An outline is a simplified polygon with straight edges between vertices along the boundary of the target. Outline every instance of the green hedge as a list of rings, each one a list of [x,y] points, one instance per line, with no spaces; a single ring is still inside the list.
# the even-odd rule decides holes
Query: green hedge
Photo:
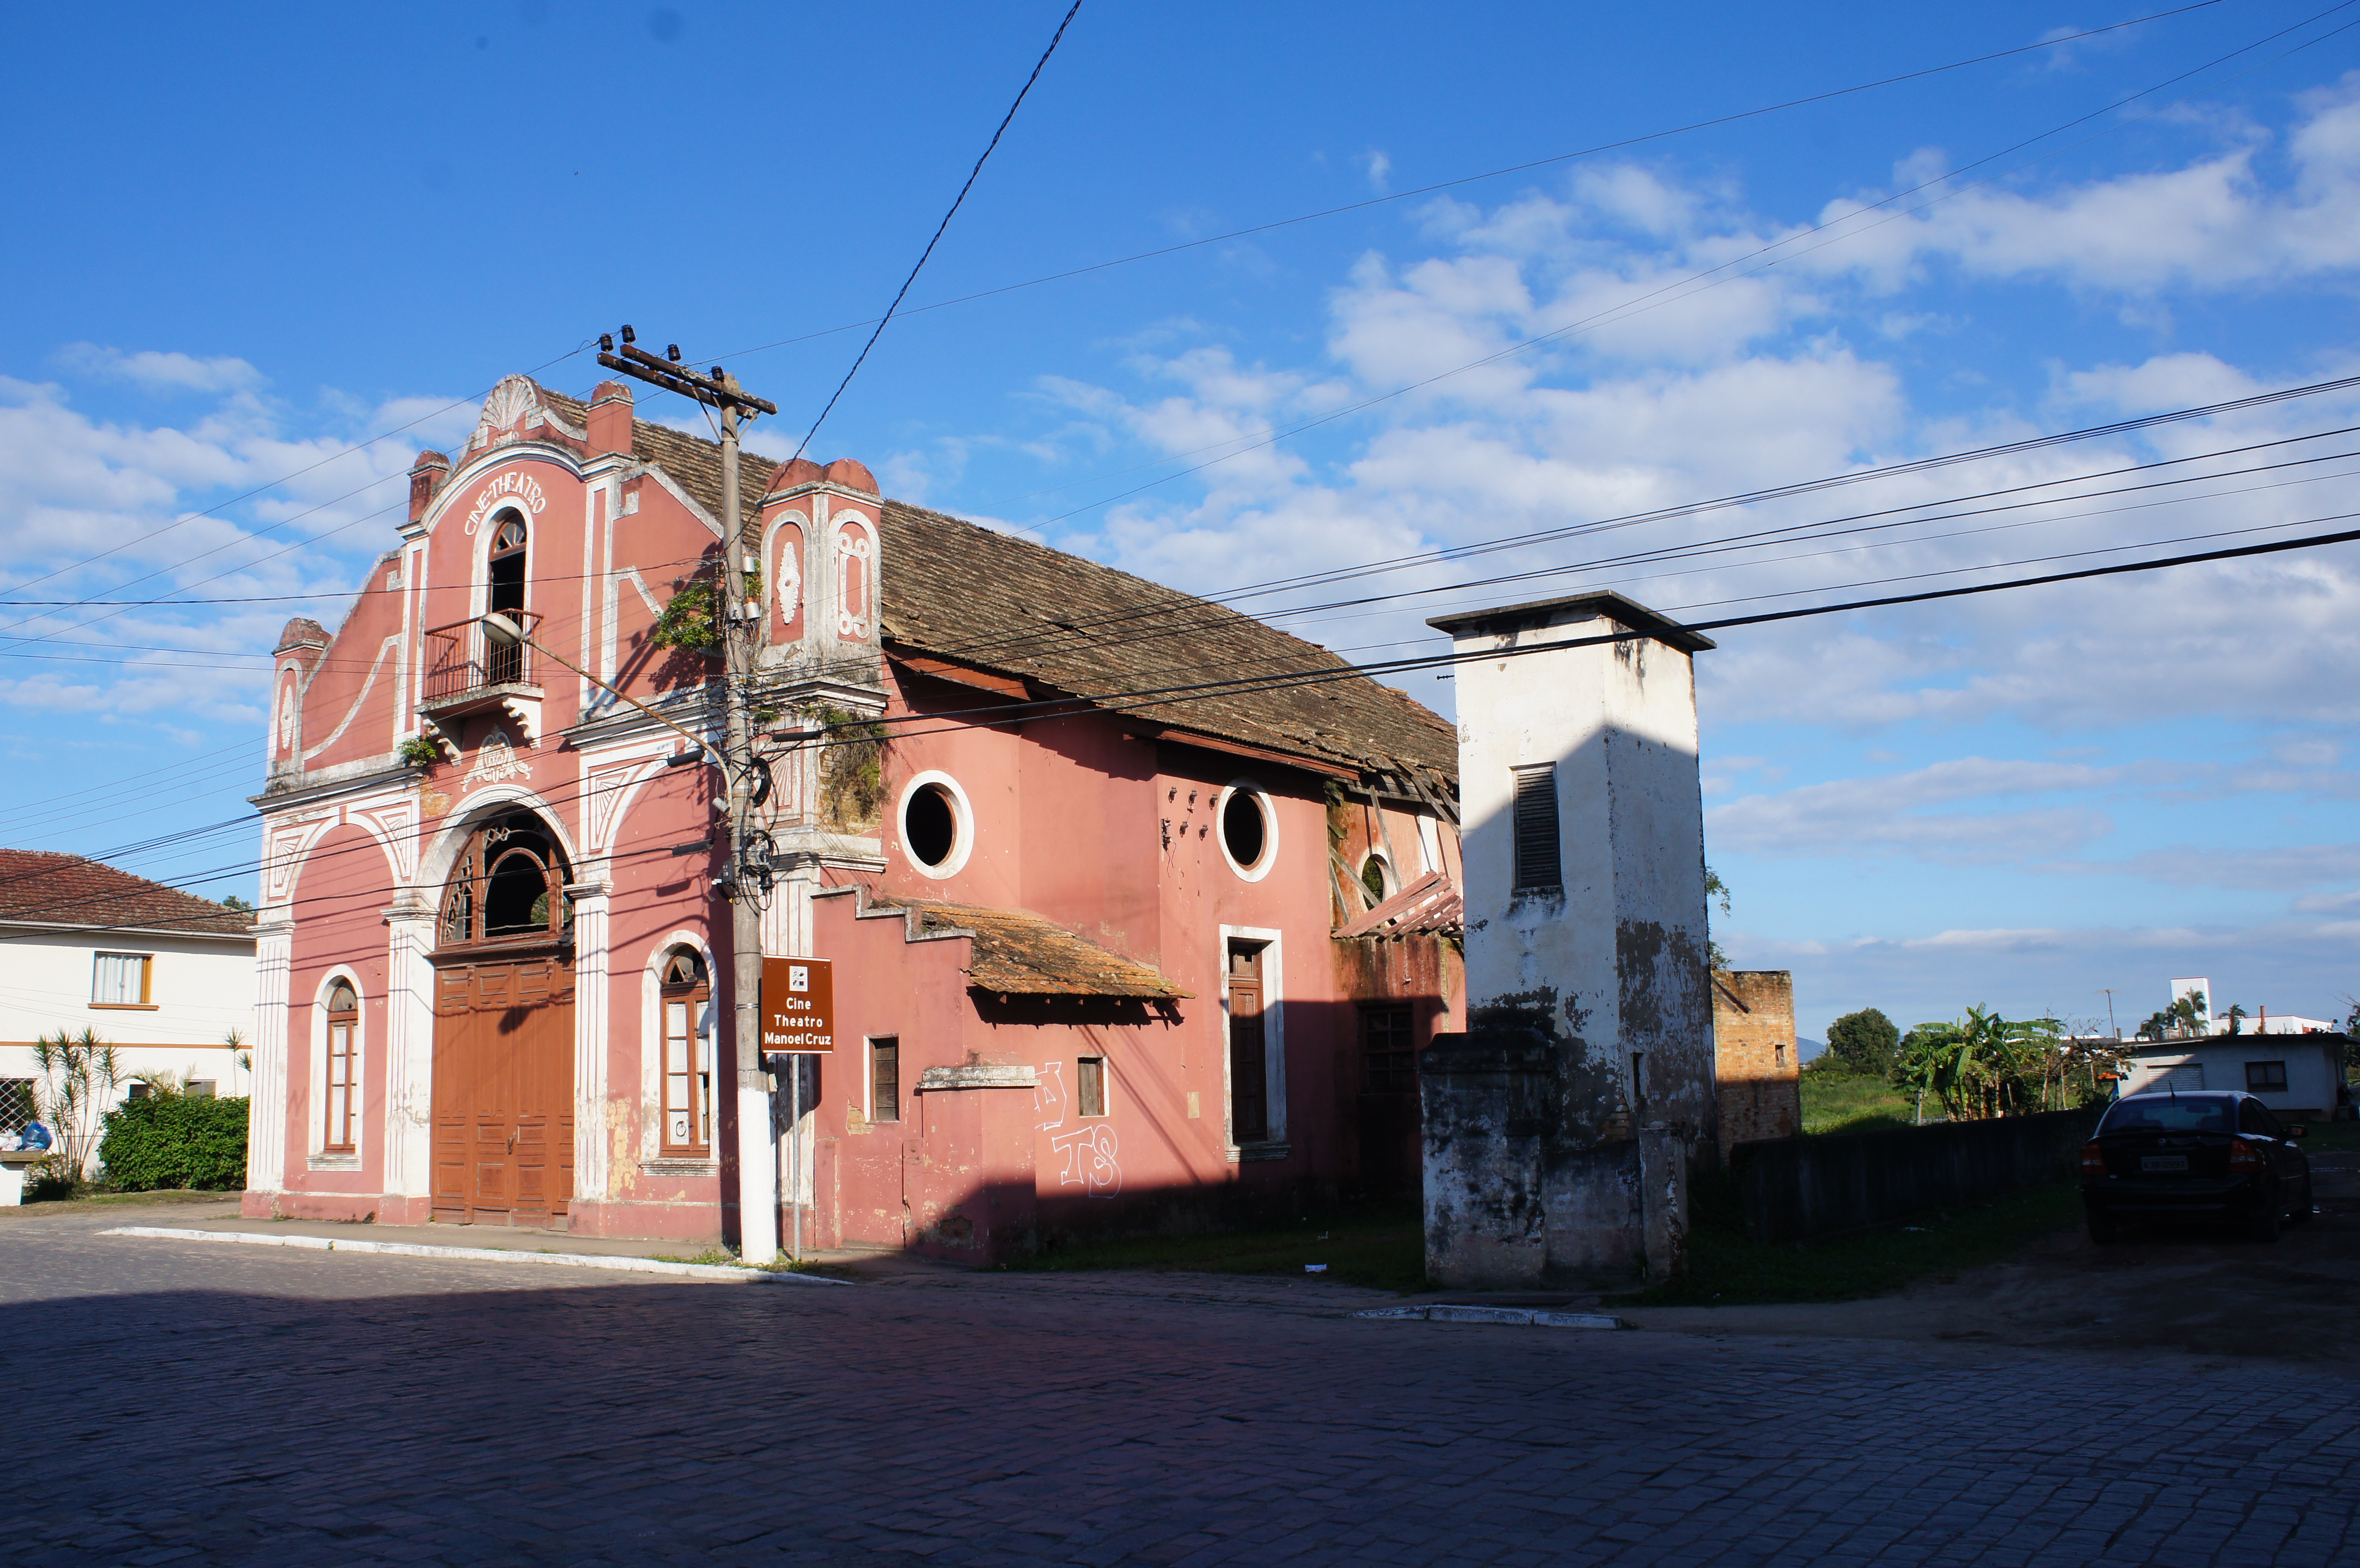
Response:
[[[246,1181],[247,1098],[203,1098],[182,1095],[152,1095],[129,1101],[107,1115],[99,1152],[105,1180],[117,1190],[142,1191],[163,1189],[243,1190]]]

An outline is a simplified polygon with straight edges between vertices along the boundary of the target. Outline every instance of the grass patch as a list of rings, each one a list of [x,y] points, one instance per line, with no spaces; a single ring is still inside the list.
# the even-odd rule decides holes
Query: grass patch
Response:
[[[1633,1305],[1732,1305],[1843,1301],[1890,1293],[1921,1279],[1950,1279],[1965,1269],[2004,1259],[2034,1242],[2080,1223],[2081,1204],[2078,1182],[2067,1181],[1968,1206],[1923,1214],[1874,1231],[1797,1243],[1764,1245],[1724,1224],[1699,1225],[1690,1232],[1688,1276],[1664,1285],[1612,1300]]]
[[[1043,1271],[1127,1269],[1305,1277],[1307,1264],[1327,1264],[1319,1279],[1394,1291],[1414,1291],[1426,1287],[1422,1220],[1417,1209],[1404,1206],[1347,1212],[1306,1219],[1294,1225],[1072,1244],[1047,1250],[1034,1258],[1007,1265],[1011,1270]]]
[[[1915,1095],[1903,1093],[1880,1077],[1816,1069],[1799,1073],[1804,1133],[1811,1135],[1859,1132],[1914,1125]]]
[[[165,1189],[134,1192],[106,1192],[85,1186],[71,1197],[37,1199],[27,1196],[25,1205],[41,1204],[58,1206],[133,1206],[202,1203],[216,1204],[239,1203],[241,1192]]]
[[[2304,1124],[2307,1135],[2300,1145],[2308,1154],[2360,1151],[2360,1122],[2333,1122],[2313,1121]]]
[[[769,1265],[748,1265],[735,1249],[713,1246],[694,1256],[666,1255],[650,1255],[652,1260],[701,1266],[740,1268],[759,1271],[809,1274],[831,1278],[853,1278],[852,1272],[843,1269],[809,1260],[791,1260],[782,1254]]]

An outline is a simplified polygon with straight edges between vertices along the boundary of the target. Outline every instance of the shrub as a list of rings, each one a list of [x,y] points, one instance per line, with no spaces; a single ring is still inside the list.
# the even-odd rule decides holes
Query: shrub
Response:
[[[180,1095],[154,1095],[128,1102],[107,1115],[100,1155],[108,1181],[119,1191],[145,1191],[160,1189],[240,1190],[246,1183],[248,1100],[242,1098],[202,1098]]]

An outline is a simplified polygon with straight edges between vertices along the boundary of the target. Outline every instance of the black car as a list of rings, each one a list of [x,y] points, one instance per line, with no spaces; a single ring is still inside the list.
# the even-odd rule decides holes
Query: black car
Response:
[[[2240,1222],[2256,1240],[2276,1241],[2282,1220],[2304,1221],[2312,1214],[2312,1183],[2306,1155],[2294,1142],[2306,1135],[2303,1127],[2285,1127],[2257,1098],[2229,1092],[2164,1093],[2127,1095],[2108,1108],[2081,1158],[2081,1183],[2090,1236],[2101,1245],[2118,1239],[2125,1221],[2182,1215],[2221,1216]]]

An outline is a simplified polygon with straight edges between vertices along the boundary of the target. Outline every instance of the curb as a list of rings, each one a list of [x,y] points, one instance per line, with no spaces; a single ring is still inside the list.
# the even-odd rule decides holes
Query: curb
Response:
[[[121,1226],[98,1232],[103,1236],[159,1238],[477,1261],[538,1264],[700,1279],[751,1283],[765,1282],[840,1286],[849,1282],[815,1276],[736,1267],[671,1262],[646,1258],[551,1253],[321,1237],[308,1236],[213,1232],[156,1226]]]
[[[1350,1314],[1357,1319],[1465,1323],[1596,1330],[1620,1330],[1635,1326],[1613,1315],[1489,1306],[1439,1304],[1368,1309]]]

